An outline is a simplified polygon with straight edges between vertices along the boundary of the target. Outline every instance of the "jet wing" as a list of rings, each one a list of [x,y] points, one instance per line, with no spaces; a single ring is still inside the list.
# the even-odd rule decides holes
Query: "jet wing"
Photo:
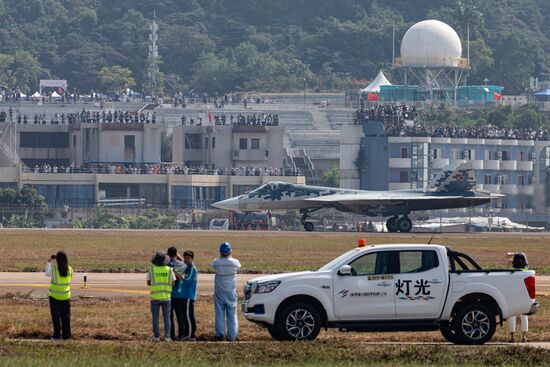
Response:
[[[460,199],[464,196],[449,196],[417,195],[410,195],[395,193],[387,194],[389,193],[378,193],[374,194],[368,193],[370,194],[337,194],[315,197],[304,199],[304,201],[322,205],[325,204],[336,204],[336,203],[344,205],[352,204],[359,205],[381,205],[396,202],[410,201],[429,200],[441,200]]]

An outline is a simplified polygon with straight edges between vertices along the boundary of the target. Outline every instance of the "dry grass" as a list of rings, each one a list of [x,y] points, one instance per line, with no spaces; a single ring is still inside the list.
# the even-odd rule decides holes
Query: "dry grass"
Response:
[[[298,232],[208,232],[186,231],[113,231],[83,230],[0,230],[0,271],[37,271],[42,268],[46,259],[58,249],[64,249],[68,252],[71,262],[76,269],[91,271],[120,271],[124,272],[141,271],[145,269],[152,254],[158,249],[165,249],[170,245],[176,245],[180,250],[191,249],[195,251],[197,264],[202,271],[208,270],[208,264],[216,256],[219,243],[226,240],[232,243],[236,257],[240,259],[245,272],[279,272],[317,268],[343,252],[355,246],[357,239],[366,237],[369,243],[426,243],[430,236],[426,234],[407,234],[310,233]],[[501,233],[497,234],[475,233],[471,234],[437,234],[432,243],[444,244],[470,254],[485,267],[506,267],[505,252],[522,250],[528,254],[531,267],[541,273],[550,273],[550,234]]]
[[[152,335],[150,318],[149,303],[146,298],[127,298],[115,300],[105,300],[93,299],[75,299],[72,303],[72,322],[74,337],[78,340],[96,340],[145,341]],[[6,295],[0,301],[0,338],[17,338],[48,339],[51,335],[51,324],[48,303],[46,299],[28,299],[19,295]],[[335,340],[353,342],[386,342],[390,341],[409,342],[425,342],[444,341],[439,332],[363,333],[344,333],[331,329],[320,334],[319,340],[328,342]],[[196,303],[196,315],[198,327],[197,334],[200,341],[213,340],[214,325],[212,297],[201,297]],[[542,297],[538,300],[541,304],[540,312],[530,318],[530,341],[550,341],[550,298]],[[243,319],[239,312],[240,323],[239,340],[243,341],[266,342],[271,341],[269,334],[263,329]],[[503,342],[507,340],[507,327],[499,328],[493,340]]]

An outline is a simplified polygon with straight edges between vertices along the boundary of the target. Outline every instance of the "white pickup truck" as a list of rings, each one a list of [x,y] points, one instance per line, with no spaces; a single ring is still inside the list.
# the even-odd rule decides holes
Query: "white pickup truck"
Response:
[[[533,314],[539,307],[535,300],[535,272],[530,270],[496,270],[482,269],[470,256],[439,245],[405,244],[360,246],[347,252],[315,271],[264,276],[248,281],[244,288],[244,300],[242,306],[245,318],[267,328],[272,337],[278,340],[311,340],[316,338],[322,328],[336,328],[347,331],[414,331],[439,330],[448,341],[457,344],[483,344],[491,339],[498,323],[502,324],[510,315]]]

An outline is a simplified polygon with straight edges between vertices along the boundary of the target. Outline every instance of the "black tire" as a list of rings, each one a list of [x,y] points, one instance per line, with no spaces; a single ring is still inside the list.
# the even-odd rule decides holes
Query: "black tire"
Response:
[[[310,232],[314,231],[314,224],[311,222],[306,222],[305,221],[304,226],[305,231]]]
[[[274,333],[271,335],[278,340],[313,340],[317,337],[321,329],[321,318],[320,313],[315,307],[308,303],[304,302],[296,302],[288,305],[282,310],[274,325]],[[279,339],[275,336],[279,336],[282,338]]]
[[[284,340],[283,336],[279,333],[277,328],[273,326],[271,326],[267,328],[267,329],[272,338],[279,341],[283,341]]]
[[[475,345],[481,345],[491,340],[496,330],[496,316],[492,310],[484,304],[478,303],[474,303],[465,306],[459,310],[453,318],[451,326],[458,339],[458,344]]]
[[[390,217],[386,222],[386,227],[387,231],[391,233],[395,233],[398,232],[399,227],[398,226],[397,218],[395,217]]]
[[[442,321],[440,325],[440,331],[443,337],[449,342],[455,344],[460,344],[460,341],[458,337],[455,333],[453,329],[451,328],[450,323],[446,321]]]
[[[397,221],[397,225],[399,232],[406,233],[410,232],[412,228],[412,222],[409,217],[405,216],[403,217]]]

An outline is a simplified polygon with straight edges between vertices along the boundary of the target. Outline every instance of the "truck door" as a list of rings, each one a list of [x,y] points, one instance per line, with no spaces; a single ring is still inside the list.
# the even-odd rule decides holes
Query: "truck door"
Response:
[[[434,319],[439,317],[443,303],[445,299],[447,287],[448,271],[443,265],[435,250],[411,250],[398,251],[397,256],[399,269],[395,277],[395,289],[396,315],[398,319],[405,319],[409,318],[422,319]]]
[[[395,318],[394,277],[393,270],[395,261],[391,251],[380,251],[366,254],[350,262],[351,270],[351,275],[341,275],[335,274],[333,299],[335,315],[340,320],[362,320],[391,319]]]

